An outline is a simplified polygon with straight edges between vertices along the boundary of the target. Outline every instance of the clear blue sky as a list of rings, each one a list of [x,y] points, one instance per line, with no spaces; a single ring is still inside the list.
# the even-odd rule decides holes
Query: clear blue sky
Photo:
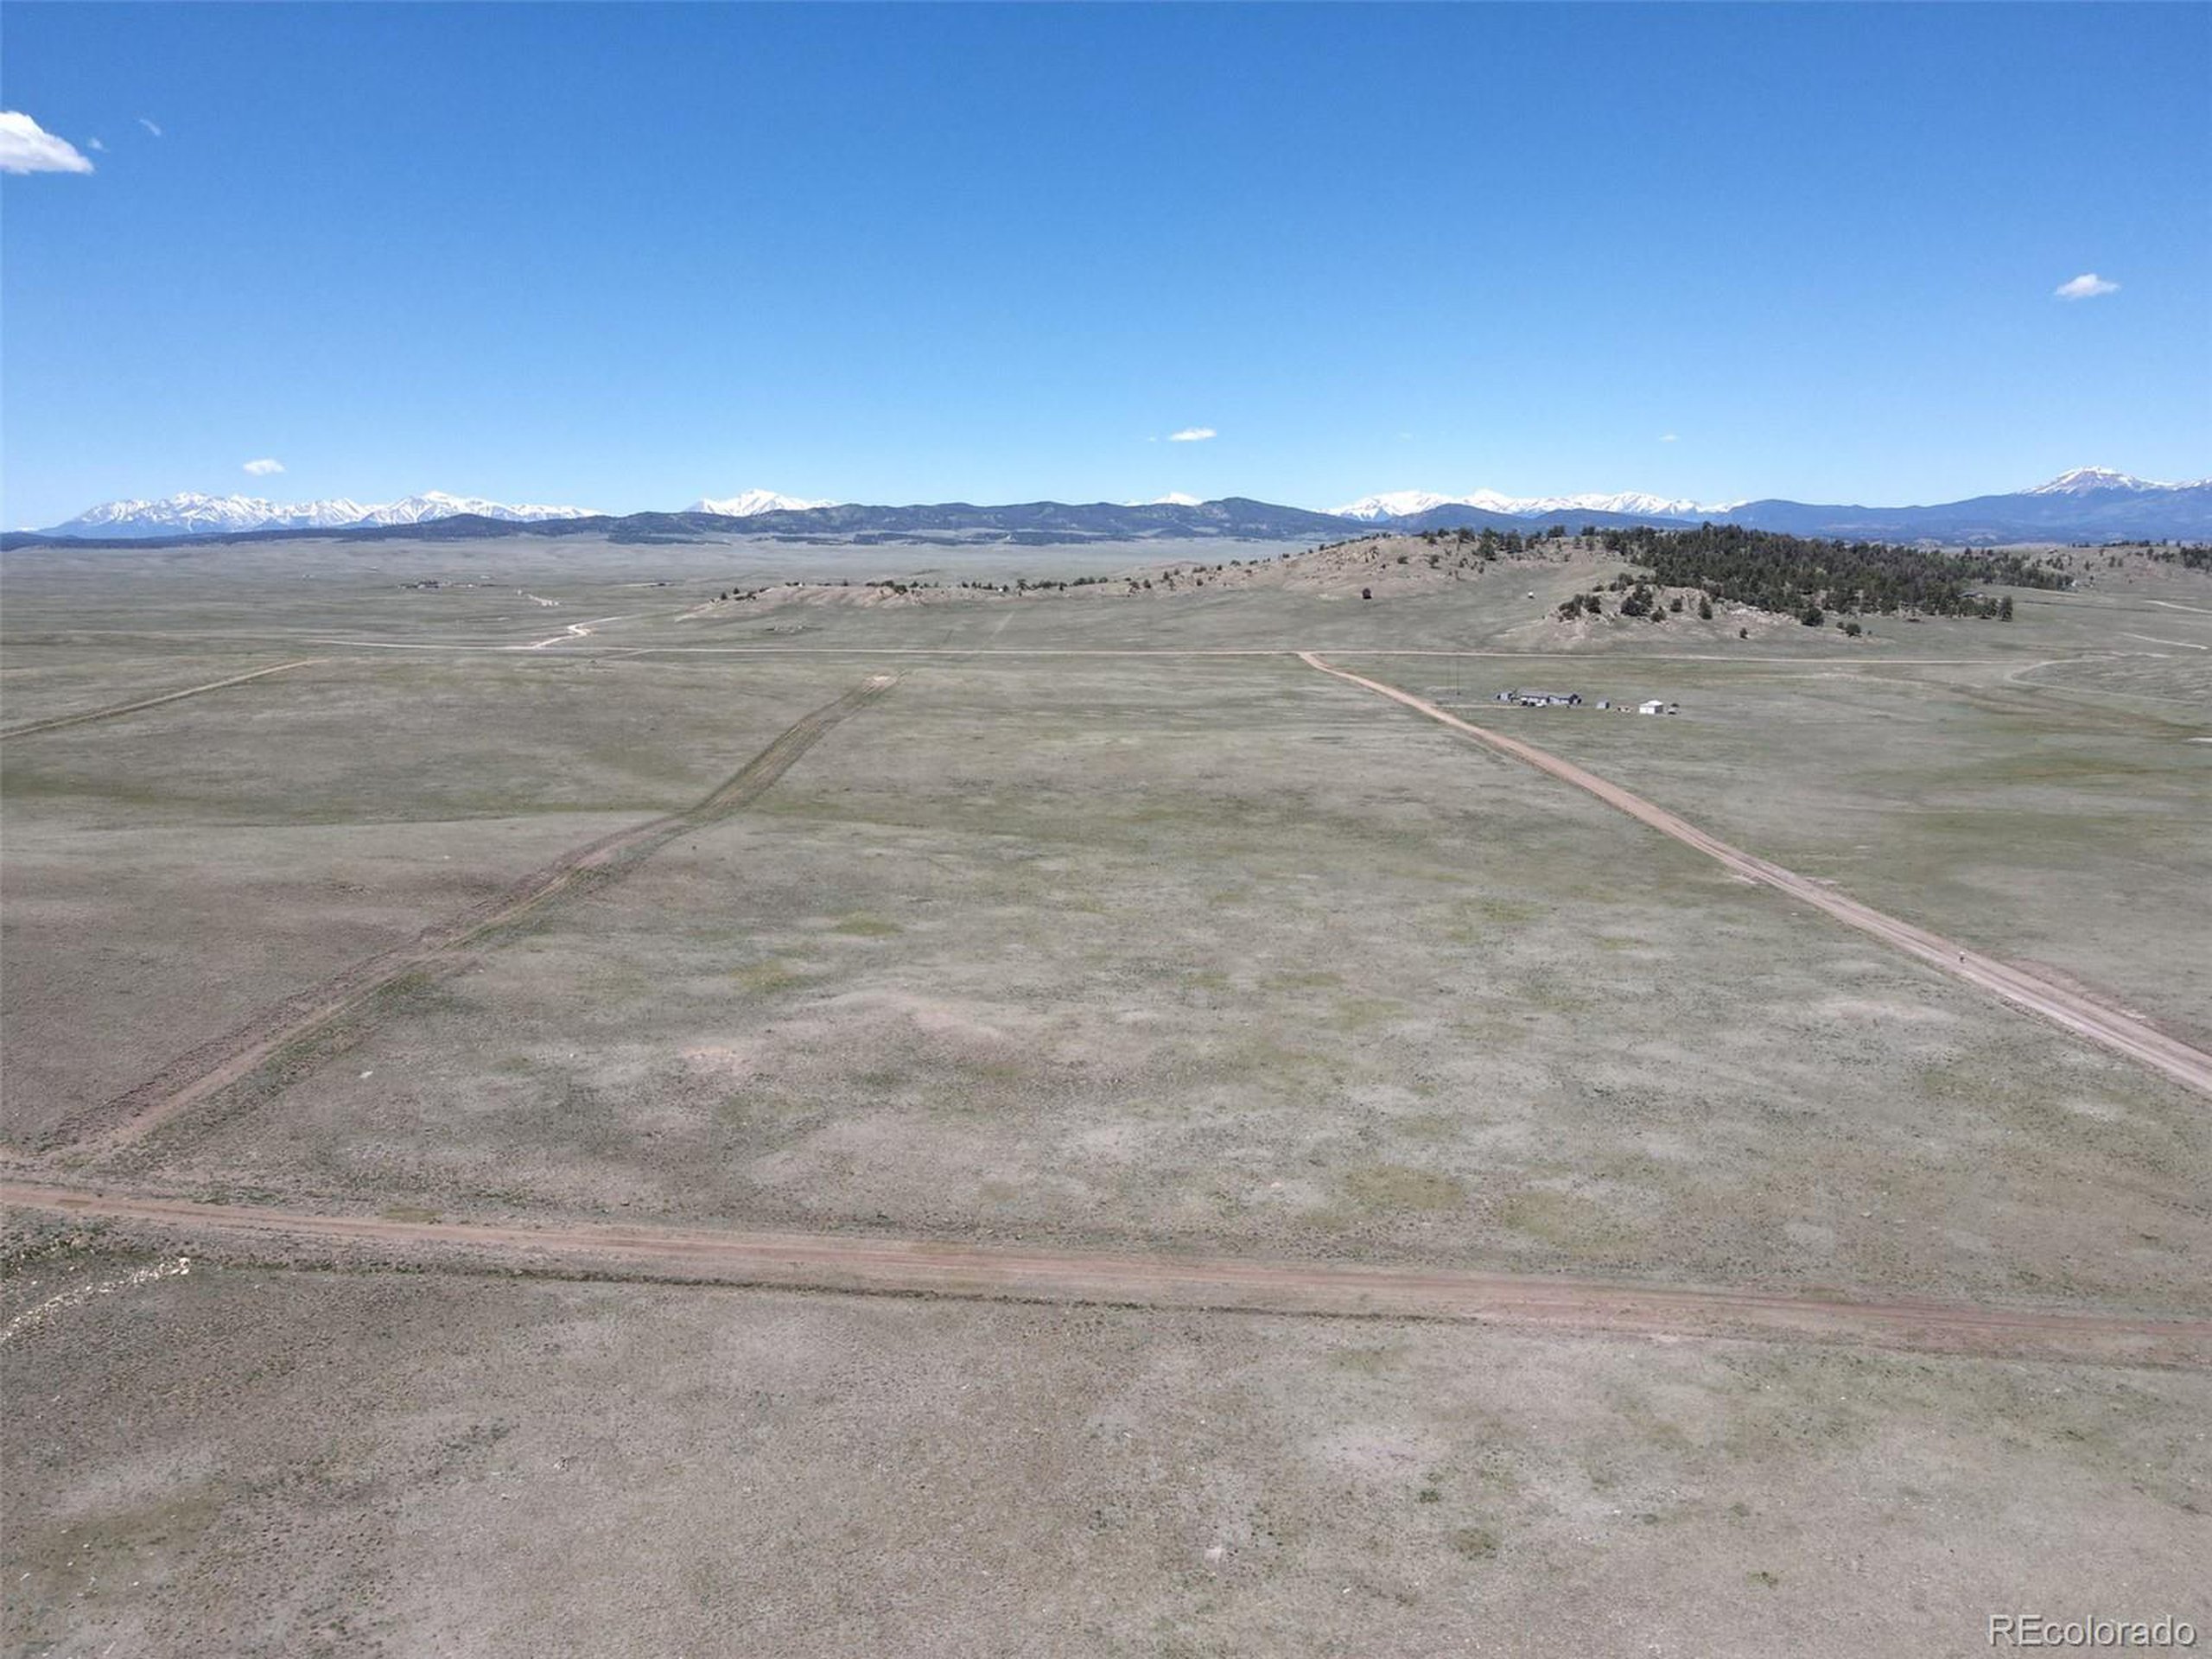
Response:
[[[105,498],[195,490],[381,500],[423,488],[630,510],[758,486],[864,501],[1140,499],[1177,490],[1327,505],[1375,489],[1611,490],[1904,503],[2006,489],[2091,462],[2169,479],[2212,474],[2212,10],[2203,6],[890,8],[13,5],[8,14],[0,103],[82,149],[95,170],[4,181],[4,523],[48,524]],[[2071,302],[2053,289],[2094,271],[2119,289]]]

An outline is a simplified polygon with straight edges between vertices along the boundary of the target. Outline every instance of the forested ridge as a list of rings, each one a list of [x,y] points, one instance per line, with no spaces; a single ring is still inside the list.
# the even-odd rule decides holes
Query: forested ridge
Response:
[[[1989,599],[1978,590],[1989,585],[2056,589],[2071,585],[2071,577],[2037,557],[2006,550],[1941,551],[1876,543],[1822,540],[1729,525],[1707,524],[1695,529],[1668,531],[1641,527],[1602,531],[1601,545],[1641,568],[1646,581],[1662,586],[1700,589],[1710,596],[1772,612],[1801,614],[1816,611],[1851,613],[2009,616],[2010,603]]]

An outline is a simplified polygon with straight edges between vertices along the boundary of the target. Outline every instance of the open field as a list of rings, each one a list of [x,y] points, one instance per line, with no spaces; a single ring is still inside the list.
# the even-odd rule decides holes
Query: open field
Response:
[[[1967,1654],[1980,1649],[1991,1609],[2139,1606],[2204,1619],[2207,1377],[1725,1343],[1503,1335],[1440,1325],[779,1295],[765,1292],[211,1268],[91,1302],[7,1348],[10,1637],[21,1650],[270,1654],[977,1653],[1278,1654],[1395,1651]]]
[[[483,543],[10,554],[0,567],[0,1009],[9,1180],[83,1196],[75,1222],[25,1199],[1,1287],[7,1336],[10,1651],[775,1652],[1979,1651],[1986,1613],[2022,1604],[2197,1617],[2211,1529],[2203,1431],[2212,1097],[1726,868],[1557,779],[1302,662],[1311,652],[1581,766],[1739,849],[2197,1050],[2212,1046],[2212,581],[2133,563],[2075,594],[2019,594],[2017,622],[1874,620],[1863,639],[1776,618],[1561,624],[1551,608],[1620,567],[1592,551],[1471,571],[1427,568],[1418,543],[1285,562],[1277,546],[1005,550]],[[1803,1310],[1920,1302],[2040,1333],[2023,1346],[1827,1329]],[[658,1283],[681,1266],[527,1243],[609,1227],[697,1237],[735,1288]],[[955,1281],[840,1276],[849,1251],[906,1263],[965,1248],[1033,1262]],[[1497,706],[1510,685],[1681,701],[1674,718]],[[1458,1309],[1357,1301],[1359,1273],[1460,1274]],[[300,1218],[296,1238],[158,1209],[172,1198]],[[194,1256],[194,1271],[84,1298],[160,1251]],[[839,583],[1049,582],[1137,574],[1043,594]],[[315,1216],[390,1224],[381,1254],[313,1231]],[[1571,1280],[1574,1335],[1511,1309]],[[1745,1327],[1682,1312],[1703,1294],[1783,1311]],[[1274,1302],[1174,1288],[1239,1276],[1277,1274]]]

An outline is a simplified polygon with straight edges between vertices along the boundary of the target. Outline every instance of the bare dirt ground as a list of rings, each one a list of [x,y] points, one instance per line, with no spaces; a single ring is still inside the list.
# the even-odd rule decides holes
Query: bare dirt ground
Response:
[[[1460,1325],[529,1281],[448,1273],[275,1272],[193,1263],[191,1271],[98,1296],[2,1349],[9,1647],[38,1654],[611,1656],[614,1654],[1345,1656],[1385,1653],[1966,1656],[1983,1652],[1992,1610],[2168,1612],[2206,1625],[2207,1375],[1759,1343],[1495,1331]],[[75,1281],[54,1262],[30,1269],[43,1295]]]
[[[2212,1320],[2145,1319],[2063,1310],[1962,1306],[1922,1300],[1847,1301],[1764,1292],[1585,1281],[1569,1278],[1165,1256],[1120,1256],[952,1246],[938,1241],[632,1227],[504,1226],[475,1222],[332,1215],[0,1181],[0,1205],[90,1220],[153,1225],[188,1241],[241,1240],[290,1249],[355,1244],[380,1258],[578,1276],[601,1274],[730,1284],[1131,1306],[1205,1307],[1341,1317],[1389,1316],[1676,1337],[1746,1336],[1910,1351],[2198,1368],[2212,1366]]]

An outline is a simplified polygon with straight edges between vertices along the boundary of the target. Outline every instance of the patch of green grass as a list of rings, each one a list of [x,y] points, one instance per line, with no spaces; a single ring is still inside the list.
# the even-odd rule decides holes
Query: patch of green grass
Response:
[[[1471,1525],[1456,1529],[1449,1535],[1449,1542],[1454,1552],[1467,1559],[1478,1560],[1494,1557],[1498,1551],[1498,1540],[1495,1533],[1487,1527]]]
[[[747,991],[758,995],[773,995],[800,988],[815,982],[817,976],[804,971],[785,962],[771,960],[733,970],[730,976]]]
[[[1344,1178],[1344,1187],[1351,1202],[1369,1211],[1410,1210],[1432,1211],[1451,1208],[1464,1201],[1464,1185],[1455,1178],[1440,1173],[1397,1165],[1376,1165],[1351,1172]]]
[[[1358,1032],[1370,1029],[1389,1020],[1402,1012],[1403,1005],[1390,999],[1363,997],[1341,998],[1325,1018],[1325,1023],[1332,1029],[1342,1032]]]
[[[1405,1351],[1403,1344],[1389,1344],[1377,1346],[1353,1346],[1332,1349],[1327,1355],[1328,1363],[1335,1367],[1370,1376],[1377,1376],[1396,1368],[1403,1361]]]
[[[440,963],[405,970],[378,988],[370,1000],[378,1018],[413,1015],[466,1007],[469,1004],[446,983],[455,967],[451,963]]]
[[[831,928],[831,931],[843,936],[866,938],[886,938],[901,934],[905,930],[897,924],[864,913],[855,913],[840,919]]]
[[[1545,914],[1545,906],[1527,901],[1487,897],[1471,901],[1469,907],[1477,916],[1491,924],[1507,925],[1525,924],[1535,921]]]
[[[1573,1193],[1539,1188],[1516,1193],[1501,1206],[1498,1217],[1503,1225],[1560,1248],[1588,1247],[1621,1235],[1618,1224],[1598,1203]]]

